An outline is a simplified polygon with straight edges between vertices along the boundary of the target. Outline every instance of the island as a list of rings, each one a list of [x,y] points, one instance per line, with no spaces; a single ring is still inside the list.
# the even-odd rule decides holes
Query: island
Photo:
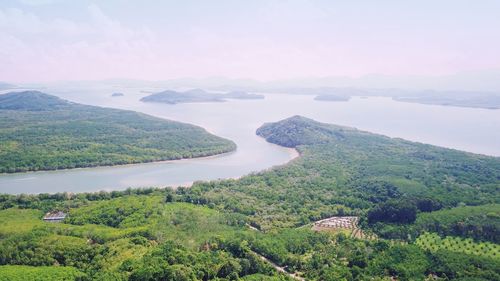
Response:
[[[194,183],[191,187],[131,189],[120,191],[74,194],[0,195],[0,276],[7,280],[45,279],[50,280],[57,276],[65,280],[290,280],[498,280],[500,275],[499,256],[500,244],[500,202],[499,193],[500,158],[480,155],[388,137],[348,127],[323,123],[301,116],[292,117],[262,125],[255,133],[272,143],[297,149],[301,155],[286,165],[250,174],[241,178]],[[64,214],[58,222],[43,221],[47,213]],[[66,149],[64,140],[58,147]],[[33,139],[41,134],[30,134]]]
[[[326,94],[322,94],[324,95],[317,95],[314,99],[314,100],[321,101],[330,101],[334,102],[343,101],[349,101],[351,97],[350,96],[340,95]]]
[[[223,102],[225,101],[222,96],[211,94],[200,89],[194,89],[187,91],[181,92],[170,90],[168,90],[152,94],[148,96],[141,98],[141,102],[151,102],[171,104],[186,103],[212,102]]]
[[[239,91],[234,91],[223,94],[219,93],[212,93],[205,91],[201,89],[194,89],[190,90],[181,92],[172,90],[168,90],[152,94],[148,96],[141,98],[141,101],[146,102],[151,102],[171,104],[186,103],[214,102],[223,102],[229,99],[240,99],[244,100],[255,99],[262,99],[265,97],[263,95],[251,94],[245,92]]]
[[[479,108],[488,109],[500,109],[500,94],[496,95],[485,95],[465,97],[463,96],[441,95],[437,94],[432,96],[428,95],[421,96],[403,97],[394,97],[393,99],[397,101],[415,103],[435,105],[451,106],[464,107]]]
[[[124,96],[124,94],[119,92],[116,92],[111,95],[113,97],[120,97]]]
[[[348,101],[352,97],[359,97],[363,99],[370,97],[389,97],[396,101],[432,105],[463,107],[489,109],[500,109],[500,93],[493,91],[478,91],[456,90],[410,90],[391,88],[386,89],[382,88],[347,88],[325,87],[317,87],[315,88],[281,88],[272,89],[273,92],[288,94],[307,95],[315,95],[314,100],[321,101],[331,101],[335,102],[344,101]]]
[[[0,173],[63,169],[128,164],[208,156],[233,151],[236,147],[233,142],[208,133],[202,128],[192,125],[162,119],[132,111],[104,108],[74,103],[37,91],[27,91],[23,92],[13,92],[0,95]]]

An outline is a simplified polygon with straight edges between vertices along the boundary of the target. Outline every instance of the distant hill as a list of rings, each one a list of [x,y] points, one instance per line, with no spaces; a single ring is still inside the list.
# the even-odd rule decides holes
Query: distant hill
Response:
[[[500,179],[500,158],[474,154],[385,136],[347,127],[322,123],[299,115],[282,120],[262,125],[255,133],[272,143],[297,149],[302,156],[282,168],[251,176],[230,187],[223,185],[211,190],[207,196],[197,199],[201,201],[217,202],[218,198],[233,198],[238,204],[230,206],[231,210],[242,210],[246,214],[252,214],[254,226],[265,230],[283,226],[294,227],[306,223],[316,216],[316,220],[336,215],[336,204],[344,205],[341,215],[350,208],[349,214],[366,216],[365,226],[384,238],[408,239],[408,233],[414,238],[423,231],[437,231],[427,227],[437,225],[433,222],[409,228],[412,216],[390,214],[389,209],[416,205],[422,213],[445,207],[450,208],[466,205],[475,206],[500,202],[498,190]],[[478,237],[491,240],[491,230],[475,228],[475,234],[467,233],[468,228],[457,229],[456,233],[463,231],[465,237]],[[459,218],[451,220],[442,229],[465,222]],[[370,216],[365,212],[370,208],[374,208]],[[196,185],[189,189],[196,193]],[[466,225],[478,225],[471,221]],[[406,225],[400,228],[399,223]]]
[[[0,172],[15,172],[126,164],[207,156],[227,152],[235,149],[235,144],[228,140],[210,134],[200,127],[158,118],[132,111],[104,108],[73,103],[54,96],[35,91],[17,92],[0,95]]]
[[[162,92],[152,94],[148,96],[142,98],[141,101],[146,102],[152,102],[172,104],[183,103],[211,102],[223,102],[224,100],[223,98],[213,94],[210,94],[204,91],[199,89],[192,90],[183,92],[179,92],[171,90],[167,90]]]
[[[235,91],[224,94],[219,94],[207,92],[203,90],[199,89],[192,89],[192,90],[181,92],[171,90],[167,90],[162,92],[152,94],[148,96],[142,98],[141,101],[146,102],[154,102],[171,104],[184,103],[211,102],[223,102],[227,99],[262,99],[265,97],[263,95],[251,94],[244,92],[239,91]]]
[[[0,95],[0,109],[15,110],[39,111],[60,109],[67,108],[71,107],[72,103],[68,101],[59,98],[55,96],[50,95],[37,91],[26,91],[22,92],[11,92],[6,94]]]
[[[113,97],[119,97],[124,96],[124,94],[119,92],[116,92],[111,95]]]
[[[357,131],[356,129],[328,124],[318,122],[311,119],[300,116],[295,116],[273,123],[267,123],[262,126],[256,131],[257,135],[263,137],[268,141],[272,143],[287,147],[295,147],[301,145],[308,145],[326,143],[332,142],[334,140],[339,140],[345,137],[345,132],[352,131]]]

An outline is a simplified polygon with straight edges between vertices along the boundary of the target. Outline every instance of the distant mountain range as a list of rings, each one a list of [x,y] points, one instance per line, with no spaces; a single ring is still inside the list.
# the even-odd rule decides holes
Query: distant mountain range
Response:
[[[337,76],[261,81],[250,79],[234,79],[223,77],[193,78],[186,78],[157,81],[150,81],[135,79],[111,79],[96,81],[68,81],[49,83],[24,84],[19,86],[25,88],[88,88],[92,87],[127,88],[136,89],[141,92],[157,93],[142,99],[146,102],[162,102],[172,104],[190,102],[220,102],[230,98],[245,99],[264,98],[260,96],[246,93],[253,92],[311,95],[321,96],[316,100],[343,100],[353,96],[377,96],[390,97],[399,101],[441,105],[495,109],[500,108],[500,70],[485,70],[437,76],[397,75],[383,75],[375,74],[356,77]],[[210,91],[197,90],[183,91],[176,89],[202,88]],[[213,92],[226,92],[226,96]],[[175,89],[161,92],[162,89]]]
[[[336,88],[401,89],[416,91],[431,89],[438,91],[460,90],[471,91],[500,92],[500,69],[463,72],[444,75],[394,75],[374,74],[364,75],[356,77],[342,76],[311,77],[303,78],[269,80],[265,81],[252,79],[237,79],[218,76],[202,78],[183,78],[153,81],[134,79],[111,79],[96,81],[66,81],[49,84],[53,85],[76,85],[93,84],[97,83],[125,87],[152,87],[164,89],[200,88],[221,91],[240,90],[250,92],[269,92],[276,89],[305,88]],[[31,86],[47,85],[38,83]]]
[[[73,103],[66,100],[61,99],[55,96],[46,94],[38,91],[25,91],[23,92],[11,92],[6,94],[0,95],[0,110],[11,110],[34,111],[57,110],[63,109],[67,109],[71,107]]]

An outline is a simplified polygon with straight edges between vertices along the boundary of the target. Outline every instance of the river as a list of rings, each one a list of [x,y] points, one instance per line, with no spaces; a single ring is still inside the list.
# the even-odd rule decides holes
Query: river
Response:
[[[233,100],[222,103],[196,103],[171,105],[139,102],[140,98],[148,94],[133,88],[94,88],[83,90],[57,88],[42,90],[79,103],[133,110],[164,118],[198,125],[217,135],[233,140],[239,146],[235,152],[212,157],[204,158],[120,166],[0,175],[0,192],[13,194],[26,193],[85,192],[104,190],[122,190],[129,187],[170,186],[188,185],[194,181],[227,178],[236,178],[250,173],[286,163],[298,155],[295,150],[281,147],[266,142],[255,134],[255,130],[265,122],[272,122],[295,115],[302,115],[323,122],[355,127],[359,129],[405,139],[494,156],[500,156],[500,110],[494,110],[440,106],[398,102],[389,98],[379,97],[362,98],[357,96],[346,102],[336,102],[314,101],[312,96],[297,95],[267,94],[265,100]],[[112,92],[121,92],[126,95],[122,97],[111,97]]]

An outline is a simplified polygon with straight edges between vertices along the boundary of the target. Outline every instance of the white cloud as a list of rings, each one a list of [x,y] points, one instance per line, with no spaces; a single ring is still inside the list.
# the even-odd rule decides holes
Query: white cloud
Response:
[[[370,73],[397,74],[439,74],[471,69],[494,68],[499,66],[500,53],[496,51],[500,44],[497,27],[498,19],[484,8],[468,20],[462,20],[462,13],[437,8],[427,9],[429,4],[416,5],[420,8],[381,4],[364,5],[325,1],[293,0],[284,2],[263,0],[244,5],[214,4],[195,5],[190,1],[168,2],[159,1],[149,5],[135,4],[115,6],[107,2],[101,6],[92,4],[81,11],[82,2],[51,7],[33,7],[19,4],[16,8],[0,8],[0,80],[13,80],[98,79],[116,77],[156,79],[178,78],[184,76],[227,76],[235,78],[249,77],[259,79],[287,78],[300,76],[359,75]],[[42,1],[24,0],[28,4],[51,4],[49,0]]]
[[[30,80],[63,79],[96,79],[102,76],[115,76],[126,75],[125,70],[130,67],[141,65],[141,60],[151,60],[153,56],[152,46],[155,42],[155,35],[149,30],[145,28],[136,29],[128,28],[106,16],[97,5],[89,5],[88,10],[88,21],[78,22],[62,18],[44,20],[34,14],[18,9],[0,9],[0,61],[3,65],[0,69],[0,76],[2,80]]]
[[[19,0],[20,3],[27,5],[34,6],[38,6],[54,4],[58,2],[61,2],[61,0]]]

